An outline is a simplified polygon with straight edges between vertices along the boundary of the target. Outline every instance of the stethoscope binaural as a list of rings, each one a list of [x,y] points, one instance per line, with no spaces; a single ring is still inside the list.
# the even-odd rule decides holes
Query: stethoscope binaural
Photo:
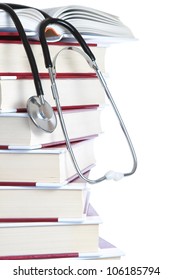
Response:
[[[82,179],[91,184],[98,183],[107,179],[108,180],[112,179],[117,181],[126,176],[130,176],[136,171],[137,165],[137,160],[135,151],[128,133],[120,114],[109,90],[105,80],[102,74],[97,65],[96,60],[93,54],[83,38],[73,25],[66,21],[60,19],[52,18],[43,13],[46,19],[41,22],[40,26],[40,30],[39,34],[45,62],[45,66],[48,70],[51,83],[52,94],[56,104],[57,110],[58,115],[64,136],[66,144],[68,150],[75,168],[78,174]],[[75,51],[81,54],[86,60],[89,65],[93,68],[97,75],[102,85],[109,100],[118,119],[129,146],[133,160],[133,167],[131,171],[127,173],[122,173],[113,171],[109,171],[103,176],[97,179],[93,180],[86,177],[82,172],[79,167],[74,154],[70,141],[66,127],[62,111],[58,92],[56,84],[55,73],[55,58],[53,63],[52,63],[48,46],[45,35],[45,28],[51,24],[58,24],[62,26],[69,31],[76,39],[80,45],[83,50],[75,47],[67,47],[63,49]],[[15,24],[25,48],[31,67],[34,79],[37,95],[30,97],[27,103],[27,108],[28,114],[35,125],[45,131],[49,132],[53,132],[56,127],[57,123],[56,116],[51,106],[45,101],[40,79],[39,75],[33,54],[23,28],[16,14],[12,8],[22,8],[26,6],[1,4],[0,5],[0,9],[4,9],[9,13],[13,20]]]

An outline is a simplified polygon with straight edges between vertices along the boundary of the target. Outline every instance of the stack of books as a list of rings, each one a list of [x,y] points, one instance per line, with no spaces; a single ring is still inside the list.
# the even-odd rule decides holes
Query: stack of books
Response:
[[[80,179],[72,163],[59,122],[53,133],[47,133],[37,128],[30,119],[26,111],[26,104],[29,97],[36,94],[32,75],[25,51],[17,33],[12,29],[9,34],[9,27],[8,32],[3,30],[0,37],[1,67],[0,94],[0,184],[0,259],[74,258],[87,259],[120,258],[123,253],[116,247],[99,237],[99,226],[101,219],[90,203],[90,189],[87,183]],[[102,133],[100,115],[105,102],[105,94],[95,74],[79,54],[68,52],[64,52],[57,62],[57,71],[56,75],[62,108],[71,143],[77,160],[82,171],[89,176],[89,172],[95,165],[94,145],[95,137]],[[50,82],[44,65],[44,61],[40,43],[29,39],[37,63],[46,99],[54,108],[54,102],[50,88]],[[97,60],[98,65],[103,73],[105,72],[105,56],[107,45],[101,46],[97,43],[95,34],[91,39],[96,43],[88,43]],[[65,40],[48,43],[52,58],[65,46],[79,45],[67,36]]]

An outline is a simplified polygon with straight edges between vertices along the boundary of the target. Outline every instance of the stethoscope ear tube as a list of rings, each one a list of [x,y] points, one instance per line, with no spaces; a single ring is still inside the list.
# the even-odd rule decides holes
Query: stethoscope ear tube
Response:
[[[46,40],[45,33],[46,27],[51,24],[58,24],[62,26],[68,30],[75,38],[79,43],[85,53],[89,56],[92,61],[95,61],[95,57],[88,46],[83,38],[74,26],[67,22],[61,19],[51,18],[46,18],[40,25],[39,34],[43,52],[46,68],[52,67],[52,61],[50,55],[50,53],[48,49],[48,45]]]

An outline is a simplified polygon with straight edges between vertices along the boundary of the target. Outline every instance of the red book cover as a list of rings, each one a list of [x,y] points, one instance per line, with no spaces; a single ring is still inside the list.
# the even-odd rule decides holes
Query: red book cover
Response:
[[[35,223],[50,222],[58,222],[58,218],[53,218],[49,217],[51,218],[0,218],[0,223],[24,223],[22,222],[27,223]]]
[[[83,79],[83,78],[87,79],[93,78],[97,78],[96,74],[94,73],[56,73],[56,78],[61,79]],[[1,79],[10,79],[8,80],[13,79],[33,79],[33,76],[31,72],[11,72],[0,72],[0,75]],[[49,74],[45,72],[41,72],[43,73],[39,73],[40,78],[43,79],[49,79]]]

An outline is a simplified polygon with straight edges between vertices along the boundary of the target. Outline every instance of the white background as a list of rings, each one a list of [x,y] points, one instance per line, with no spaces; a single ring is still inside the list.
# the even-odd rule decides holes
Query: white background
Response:
[[[124,251],[125,255],[121,261],[112,265],[155,266],[160,266],[162,273],[157,279],[169,280],[173,274],[171,270],[172,248],[172,239],[173,235],[172,226],[172,215],[173,211],[172,202],[172,181],[173,135],[172,131],[173,117],[172,109],[173,105],[172,97],[173,87],[173,32],[172,1],[164,0],[132,0],[96,1],[92,0],[68,1],[28,1],[17,1],[23,4],[30,5],[40,8],[50,6],[57,6],[69,4],[77,4],[86,5],[106,11],[119,16],[122,21],[130,27],[138,41],[131,43],[119,44],[112,47],[107,51],[107,70],[110,74],[109,85],[118,107],[126,124],[138,157],[138,169],[134,175],[119,182],[108,182],[92,187],[92,194],[91,199],[93,204],[103,220],[100,230],[101,235]],[[121,138],[120,129],[109,116],[106,121],[104,141],[100,141],[96,147],[99,170],[104,172],[111,168],[117,171],[131,170],[131,163],[128,150]],[[102,149],[106,149],[108,157],[102,155]],[[143,279],[156,279],[146,275]],[[115,137],[111,134],[115,133]]]

